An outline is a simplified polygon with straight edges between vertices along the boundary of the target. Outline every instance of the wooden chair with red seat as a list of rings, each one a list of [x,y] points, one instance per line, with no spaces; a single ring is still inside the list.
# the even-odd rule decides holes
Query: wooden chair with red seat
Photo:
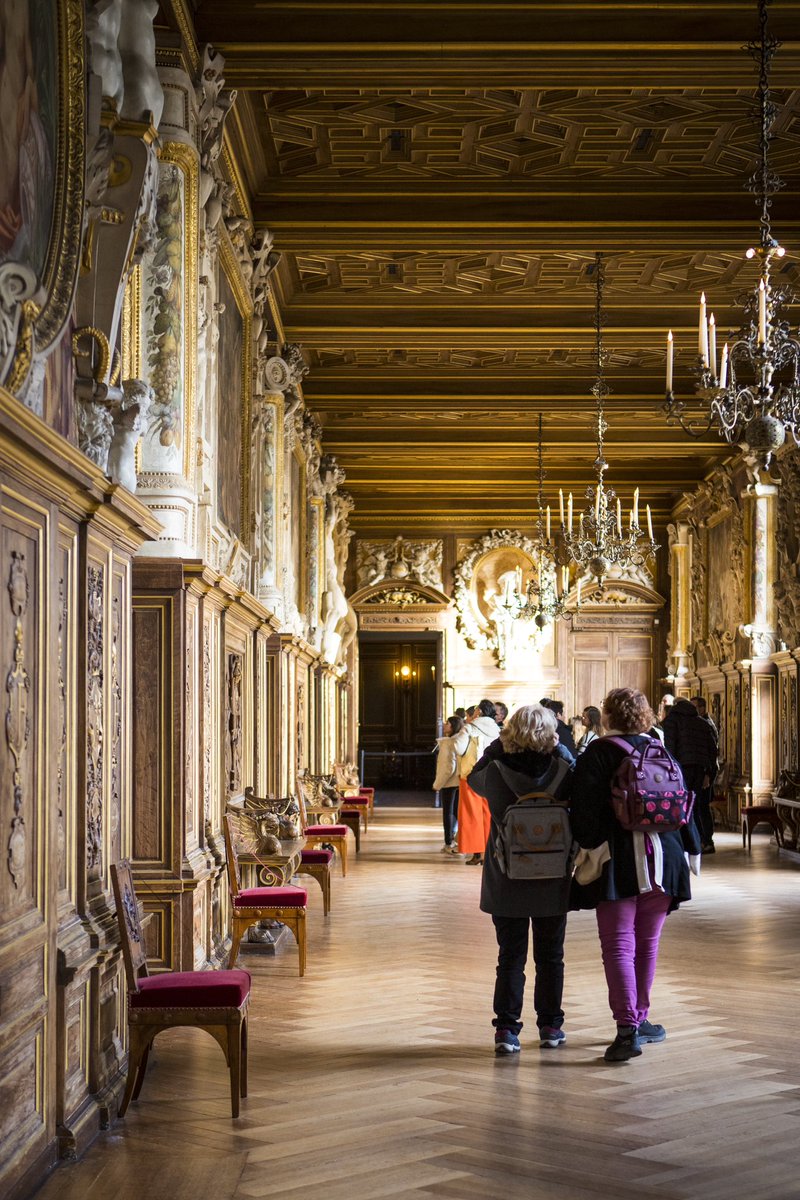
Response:
[[[306,916],[307,894],[305,889],[293,886],[241,888],[239,867],[236,852],[235,838],[236,830],[234,813],[226,812],[223,816],[223,827],[226,849],[231,907],[232,941],[228,967],[235,965],[243,936],[251,926],[265,920],[274,920],[282,923],[291,929],[297,943],[299,955],[299,976],[304,976],[306,963]]]
[[[348,841],[348,826],[340,823],[309,823],[309,811],[306,804],[306,794],[310,785],[306,777],[299,776],[297,783],[298,795],[303,833],[309,849],[329,846],[339,851],[343,876],[347,875]],[[333,817],[338,816],[339,809],[336,807],[314,808],[313,813],[316,816],[324,815]]]
[[[303,793],[307,814],[312,824],[315,816],[318,824],[333,823],[340,823],[347,826],[354,834],[356,853],[360,853],[361,841],[361,826],[363,821],[366,829],[367,800],[363,799],[350,800],[343,797],[337,788],[333,775],[313,775],[305,768],[298,774],[298,787],[302,779]]]
[[[748,805],[741,808],[741,825],[743,848],[750,852],[752,835],[754,829],[760,824],[768,824],[774,831],[778,847],[784,847],[783,823],[775,805]]]
[[[143,935],[130,864],[124,860],[110,868],[128,989],[129,1052],[126,1086],[119,1112],[120,1117],[124,1116],[131,1100],[136,1100],[141,1092],[151,1046],[156,1036],[164,1030],[177,1027],[197,1027],[210,1034],[222,1048],[230,1073],[231,1109],[233,1118],[239,1117],[240,1097],[247,1096],[247,1013],[252,979],[246,970],[197,971],[164,973],[152,977],[148,975]]]
[[[356,766],[352,763],[339,762],[333,764],[334,776],[337,788],[346,799],[354,796],[367,801],[367,817],[365,821],[365,829],[367,826],[367,822],[373,818],[375,788],[365,786],[361,783]]]
[[[301,837],[302,831],[298,802],[292,797],[275,798],[257,796],[252,787],[245,788],[243,814],[252,816],[257,826],[262,814],[269,813],[279,816],[279,826],[278,835],[282,840],[284,836],[292,839]],[[305,847],[301,852],[300,864],[296,874],[304,874],[314,878],[319,883],[323,901],[323,914],[327,916],[331,908],[331,865],[334,855],[330,849]]]

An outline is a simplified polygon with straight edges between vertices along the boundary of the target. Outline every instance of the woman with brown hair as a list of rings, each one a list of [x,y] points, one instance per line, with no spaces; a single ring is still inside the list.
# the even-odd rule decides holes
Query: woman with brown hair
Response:
[[[656,967],[660,935],[667,914],[691,897],[687,857],[700,854],[700,842],[693,820],[679,831],[654,834],[628,831],[617,821],[612,804],[612,782],[627,753],[617,738],[636,751],[646,745],[655,718],[644,695],[636,689],[620,688],[610,691],[603,703],[602,722],[605,736],[593,741],[577,761],[571,793],[571,819],[573,835],[582,849],[598,851],[597,862],[605,861],[598,878],[588,885],[573,885],[573,908],[595,908],[611,1010],[617,1025],[617,1037],[604,1053],[606,1062],[623,1062],[642,1053],[641,1043],[661,1042],[667,1037],[663,1026],[648,1021],[651,989]]]
[[[594,740],[603,735],[600,710],[596,706],[591,705],[584,707],[580,721],[584,731],[577,743],[576,750],[576,757],[582,754]]]

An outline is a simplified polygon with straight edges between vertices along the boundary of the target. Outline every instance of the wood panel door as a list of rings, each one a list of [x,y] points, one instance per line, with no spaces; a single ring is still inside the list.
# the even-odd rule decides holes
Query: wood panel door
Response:
[[[360,748],[369,754],[383,757],[367,757],[365,761],[365,782],[374,786],[425,789],[432,787],[434,772],[434,748],[437,724],[437,639],[371,640],[370,635],[361,635],[359,647],[359,692]]]

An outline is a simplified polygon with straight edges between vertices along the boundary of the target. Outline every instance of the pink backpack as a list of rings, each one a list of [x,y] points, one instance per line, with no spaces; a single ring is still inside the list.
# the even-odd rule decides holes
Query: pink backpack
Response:
[[[607,739],[627,752],[612,780],[612,804],[616,818],[625,830],[658,833],[677,831],[690,821],[695,795],[686,788],[680,766],[657,738],[650,738],[641,748],[637,748],[621,737],[612,736]]]

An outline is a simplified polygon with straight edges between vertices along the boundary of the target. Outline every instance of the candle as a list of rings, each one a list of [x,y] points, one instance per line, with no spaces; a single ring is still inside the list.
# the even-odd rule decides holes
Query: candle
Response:
[[[551,540],[551,512],[549,504],[546,509],[546,538],[548,542]]]
[[[705,294],[702,292],[700,303],[699,332],[698,330],[698,355],[706,367],[708,364],[708,330],[706,318],[706,301]]]
[[[568,496],[568,531],[571,536],[573,529],[573,497],[571,491]]]
[[[723,390],[727,385],[728,364],[729,354],[729,348],[726,342],[723,347],[720,367],[719,386]]]
[[[646,507],[646,512],[648,533],[650,541],[654,541],[653,528],[652,523],[651,512],[649,504]]]
[[[716,377],[717,368],[716,345],[716,327],[715,318],[712,312],[709,321],[709,356],[711,372]]]
[[[561,527],[563,532],[565,524],[564,503],[563,490],[559,488],[559,497],[560,519]]]
[[[766,342],[766,292],[763,277],[759,284],[758,313],[758,344],[763,346]]]
[[[522,580],[522,568],[518,565],[515,572],[516,578],[516,591],[521,594]]]
[[[638,525],[639,490],[638,487],[634,490],[633,501],[633,516],[634,524]]]
[[[618,496],[616,505],[617,515],[617,523],[618,535],[622,538],[622,516],[621,501]]]
[[[667,353],[666,376],[666,392],[671,394],[673,386],[673,371],[674,341],[672,332],[670,329],[667,339]]]
[[[569,584],[569,570],[567,566],[563,566],[562,569],[562,592],[567,592]]]
[[[576,599],[577,607],[580,607],[581,599],[581,580],[579,577],[577,580],[576,595]]]

